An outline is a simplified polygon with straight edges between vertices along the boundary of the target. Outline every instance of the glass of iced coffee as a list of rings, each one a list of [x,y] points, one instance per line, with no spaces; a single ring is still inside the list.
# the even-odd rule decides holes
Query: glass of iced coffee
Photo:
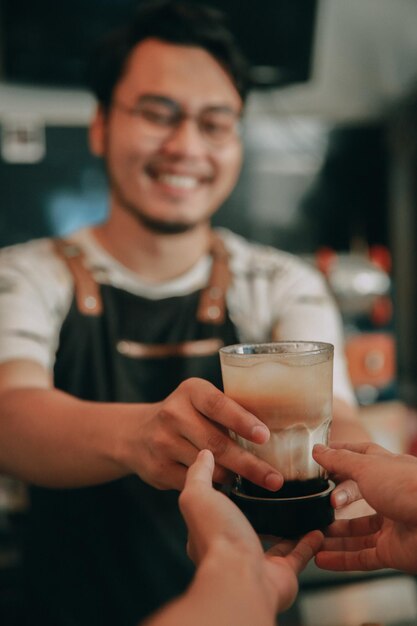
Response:
[[[268,426],[271,436],[267,444],[257,445],[233,434],[241,446],[267,461],[282,473],[285,482],[282,488],[274,494],[236,476],[235,496],[244,500],[245,505],[253,508],[268,507],[269,515],[273,517],[272,503],[264,504],[266,500],[276,501],[277,514],[281,518],[289,513],[291,506],[300,509],[296,516],[309,514],[314,516],[315,505],[313,499],[325,497],[329,510],[329,481],[324,469],[315,462],[312,456],[313,445],[317,443],[327,444],[332,415],[333,345],[321,342],[288,341],[283,342],[252,344],[237,344],[220,349],[222,375],[225,394],[258,417]],[[312,520],[306,526],[319,527],[332,521],[328,509],[327,523]],[[279,533],[290,535],[300,534],[296,523],[291,521],[294,531]],[[274,532],[270,527],[259,532]]]

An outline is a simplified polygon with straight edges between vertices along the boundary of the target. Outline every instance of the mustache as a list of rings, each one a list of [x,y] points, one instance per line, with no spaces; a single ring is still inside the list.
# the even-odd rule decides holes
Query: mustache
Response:
[[[157,175],[165,173],[189,176],[192,176],[202,180],[210,180],[215,176],[212,168],[197,162],[196,159],[190,158],[165,156],[157,156],[150,161],[145,167],[146,172],[151,175]]]

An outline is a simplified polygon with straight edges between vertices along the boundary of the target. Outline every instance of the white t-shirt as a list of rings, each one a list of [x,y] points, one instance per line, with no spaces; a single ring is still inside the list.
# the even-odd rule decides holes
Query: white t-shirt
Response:
[[[227,296],[228,309],[242,342],[259,342],[275,340],[300,340],[328,342],[334,344],[334,395],[353,405],[356,401],[347,375],[341,319],[323,277],[312,267],[293,255],[262,245],[251,243],[225,229],[218,229],[230,254],[230,267],[233,277]],[[55,253],[50,239],[39,239],[0,250],[0,362],[21,358],[35,360],[49,369],[53,369],[61,328],[73,299],[73,279],[65,264]],[[90,229],[85,228],[67,238],[82,248],[87,266],[98,283],[111,285],[143,297],[156,300],[190,293],[206,286],[211,266],[211,256],[204,257],[190,270],[183,275],[167,282],[156,284],[147,283],[108,254],[96,241]]]

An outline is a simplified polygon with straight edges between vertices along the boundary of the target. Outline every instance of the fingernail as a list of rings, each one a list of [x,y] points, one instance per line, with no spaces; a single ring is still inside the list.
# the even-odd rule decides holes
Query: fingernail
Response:
[[[313,448],[313,451],[319,453],[324,452],[326,450],[326,446],[322,444],[315,444]]]
[[[267,489],[274,491],[278,490],[282,485],[283,481],[282,477],[280,474],[271,472],[266,477],[264,483]]]
[[[343,506],[347,504],[348,500],[348,495],[346,491],[341,490],[341,491],[335,493],[334,495],[335,507],[338,508]]]
[[[256,443],[265,443],[269,438],[270,433],[268,428],[264,425],[260,424],[256,424],[252,429],[251,434],[252,440]]]

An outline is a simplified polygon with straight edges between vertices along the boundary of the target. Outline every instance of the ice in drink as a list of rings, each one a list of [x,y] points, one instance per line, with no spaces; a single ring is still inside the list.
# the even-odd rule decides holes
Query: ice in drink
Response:
[[[325,478],[325,471],[312,459],[312,449],[315,443],[327,443],[332,414],[332,373],[333,347],[329,344],[306,342],[284,342],[272,344],[254,344],[226,347],[220,351],[224,390],[226,394],[255,415],[267,425],[271,433],[270,439],[266,444],[258,445],[236,436],[240,445],[267,461],[281,472],[286,481],[308,481]]]

